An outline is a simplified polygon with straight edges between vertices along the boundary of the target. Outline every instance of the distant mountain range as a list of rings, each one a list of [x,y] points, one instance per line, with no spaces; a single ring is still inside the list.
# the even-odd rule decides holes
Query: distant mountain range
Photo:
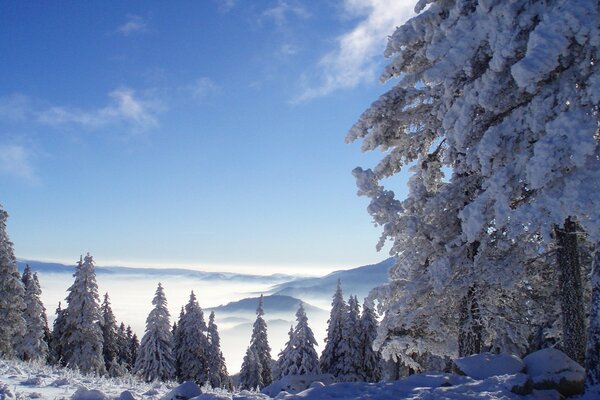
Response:
[[[294,315],[300,304],[302,302],[307,313],[312,313],[325,312],[325,310],[311,305],[297,298],[283,295],[270,295],[268,296],[264,296],[263,301],[265,314],[284,313]],[[249,298],[246,298],[223,305],[206,309],[208,312],[213,311],[218,315],[227,314],[231,314],[250,313],[254,315],[256,309],[259,301],[259,297],[253,297]]]
[[[257,282],[290,281],[298,278],[294,276],[282,274],[262,275],[242,274],[238,273],[220,272],[213,272],[199,271],[181,268],[138,268],[115,266],[96,266],[95,270],[98,275],[107,274],[141,275],[148,276],[165,276],[188,277],[197,279],[221,281],[236,280]],[[63,265],[65,264],[19,259],[17,263],[19,270],[22,272],[26,264],[30,265],[33,271],[44,273],[73,273],[75,269],[75,265]]]
[[[370,290],[387,282],[389,268],[394,264],[394,258],[389,258],[379,263],[360,267],[352,269],[336,271],[322,277],[297,279],[274,285],[270,292],[275,295],[283,295],[305,299],[318,298],[325,296],[331,297],[335,291],[338,279],[341,281],[343,291],[346,299],[348,295],[354,295],[358,296],[360,301],[367,296]]]

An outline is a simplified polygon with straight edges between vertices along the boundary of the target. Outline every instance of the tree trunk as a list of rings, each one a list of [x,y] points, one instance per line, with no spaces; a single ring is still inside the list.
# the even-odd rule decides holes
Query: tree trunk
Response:
[[[482,327],[480,317],[480,311],[476,296],[476,290],[473,285],[468,291],[466,295],[462,300],[459,321],[459,332],[458,345],[459,357],[463,357],[481,352],[482,332]]]
[[[458,345],[459,357],[469,356],[467,355],[477,354],[481,352],[482,338],[482,325],[479,305],[477,299],[477,291],[475,286],[471,286],[461,302],[459,313],[459,328]],[[469,244],[467,250],[467,259],[473,263],[477,254],[480,243],[479,240]]]
[[[600,384],[600,242],[596,244],[596,251],[592,268],[592,296],[590,312],[587,344],[586,367],[586,384],[589,386]]]
[[[563,328],[563,350],[568,356],[584,366],[585,356],[585,317],[581,273],[577,235],[577,224],[570,218],[566,218],[563,229],[555,225],[556,242],[558,246],[557,253],[559,288]]]

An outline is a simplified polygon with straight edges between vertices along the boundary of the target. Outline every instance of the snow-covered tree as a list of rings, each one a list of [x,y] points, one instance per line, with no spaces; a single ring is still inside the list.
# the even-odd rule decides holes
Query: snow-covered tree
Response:
[[[275,375],[276,379],[281,379],[284,375],[283,373],[288,371],[288,367],[291,363],[292,358],[292,354],[294,347],[294,342],[293,338],[294,332],[294,327],[290,325],[290,329],[288,333],[289,338],[285,345],[283,350],[278,354],[278,359],[276,363],[276,368]]]
[[[340,344],[341,362],[341,368],[336,378],[338,381],[359,381],[363,377],[361,372],[363,364],[361,349],[361,326],[359,305],[356,296],[350,296],[348,303],[348,315],[342,328],[342,333],[343,339]]]
[[[0,356],[7,358],[11,358],[15,356],[15,341],[25,333],[25,321],[22,314],[25,309],[24,296],[24,288],[17,269],[16,259],[14,255],[13,245],[8,236],[6,229],[6,223],[8,216],[7,212],[0,205],[0,322]]]
[[[342,353],[340,347],[343,340],[343,328],[348,317],[348,311],[347,306],[344,300],[341,286],[341,282],[338,278],[337,287],[333,297],[330,317],[328,321],[327,336],[325,339],[325,347],[320,358],[320,367],[323,373],[329,373],[335,376],[341,375],[342,367]]]
[[[256,312],[257,317],[254,323],[250,344],[252,350],[261,366],[261,379],[259,387],[261,388],[272,383],[272,377],[271,364],[272,362],[270,353],[271,349],[268,342],[267,331],[267,325],[263,317],[264,313],[263,304],[263,297],[261,294]]]
[[[77,369],[83,373],[94,373],[100,375],[106,373],[103,354],[103,339],[101,326],[102,318],[98,290],[92,256],[88,253],[84,259],[80,258],[74,274],[74,283],[68,290],[64,329],[62,342],[64,359],[66,360],[66,366],[73,369]]]
[[[172,329],[173,341],[173,345],[175,364],[176,377],[178,381],[182,381],[181,370],[180,349],[182,341],[183,329],[185,314],[185,309],[182,305],[178,321],[174,324]]]
[[[134,371],[135,374],[141,377],[147,382],[158,380],[161,381],[167,381],[174,378],[175,370],[173,354],[173,338],[170,329],[170,315],[167,308],[167,302],[162,285],[159,283],[154,297],[152,303],[155,307],[150,312],[146,320],[146,329],[137,353]]]
[[[251,347],[248,347],[244,357],[239,376],[240,384],[240,388],[243,390],[253,390],[261,388],[263,386],[262,381],[262,367],[257,356],[254,352]]]
[[[308,324],[308,320],[302,303],[300,303],[296,316],[297,323],[290,337],[290,341],[286,347],[290,351],[284,351],[280,364],[281,367],[280,376],[293,375],[320,374],[319,359],[315,349],[316,341],[313,333]]]
[[[108,293],[106,293],[101,308],[102,320],[100,325],[101,325],[103,340],[103,355],[106,368],[108,371],[114,359],[118,359],[119,350],[119,346],[117,334],[118,327],[117,326],[117,321],[110,305],[110,301]]]
[[[50,363],[54,365],[66,366],[66,360],[64,356],[65,343],[64,342],[65,339],[66,315],[67,310],[61,308],[61,301],[59,303],[55,313],[55,318],[53,324],[52,338],[50,348]]]
[[[598,150],[598,71],[599,21],[598,2],[591,0],[544,2],[525,1],[497,2],[465,0],[451,2],[421,0],[417,5],[418,15],[396,30],[389,40],[386,55],[392,58],[381,79],[399,78],[399,82],[368,109],[348,135],[349,142],[362,137],[364,150],[383,149],[387,154],[374,170],[355,170],[361,194],[371,197],[369,211],[377,223],[384,226],[383,238],[393,239],[392,253],[402,255],[391,272],[392,283],[379,292],[385,312],[381,342],[396,355],[400,348],[419,348],[405,343],[404,331],[417,337],[420,324],[431,343],[450,349],[451,344],[439,340],[447,335],[426,332],[437,327],[460,332],[463,352],[475,351],[482,340],[479,333],[486,306],[475,296],[492,281],[504,281],[511,290],[525,271],[526,258],[512,264],[502,261],[488,269],[495,273],[480,275],[491,247],[490,236],[499,231],[503,236],[495,246],[526,246],[527,253],[537,235],[548,248],[555,233],[573,236],[567,222],[576,220],[594,243],[600,238],[600,208],[597,193],[600,185]],[[581,298],[572,245],[557,248],[563,322],[563,349],[575,359],[581,360],[583,333]],[[442,317],[434,302],[419,312],[416,306],[403,311],[409,300],[399,290],[415,293],[442,293],[450,316],[460,309],[471,312],[456,321]],[[414,164],[409,198],[400,202],[380,182],[409,164]],[[440,175],[445,167],[453,175],[446,181],[431,176]],[[417,278],[418,285],[404,277]]]
[[[129,325],[126,330],[129,348],[128,356],[128,360],[131,360],[129,364],[129,371],[132,372],[135,367],[135,363],[137,359],[137,355],[139,350],[140,344],[138,338],[136,334],[132,332],[132,331]]]
[[[52,340],[52,334],[49,328],[47,313],[46,308],[40,300],[40,304],[42,309],[42,316],[43,328],[44,334],[43,339],[48,349],[47,357],[47,361],[50,362],[52,358],[52,356],[50,352],[50,348]],[[33,278],[37,286],[41,288],[41,287],[37,273],[33,273]]]
[[[185,313],[181,322],[179,330],[181,336],[179,338],[180,342],[176,350],[180,371],[180,380],[185,381],[189,380],[194,381],[199,384],[203,384],[208,380],[209,362],[208,358],[209,352],[209,343],[206,335],[207,329],[203,312],[196,299],[195,295],[192,290],[189,301],[185,307]]]
[[[24,314],[24,318],[26,323],[26,330],[25,335],[21,338],[18,348],[18,356],[25,361],[34,360],[46,360],[48,353],[48,346],[44,339],[46,325],[45,310],[40,298],[41,291],[37,277],[37,274],[32,274],[30,268],[26,266],[22,279],[25,284],[25,294],[24,299],[26,307]]]
[[[220,337],[218,331],[218,327],[215,322],[215,316],[214,312],[211,312],[209,319],[207,330],[207,334],[209,343],[208,361],[209,373],[209,382],[213,388],[231,388],[231,382],[227,370],[224,357],[221,350],[220,341]]]
[[[378,382],[381,378],[381,358],[379,352],[373,348],[373,344],[377,335],[378,321],[374,310],[365,299],[360,320],[360,331],[359,335],[360,351],[360,359],[362,363],[360,371],[360,380],[368,382]]]
[[[129,369],[131,365],[131,360],[129,357],[129,350],[127,334],[126,328],[124,322],[121,322],[118,328],[116,333],[117,351],[117,359],[118,363],[124,366]]]

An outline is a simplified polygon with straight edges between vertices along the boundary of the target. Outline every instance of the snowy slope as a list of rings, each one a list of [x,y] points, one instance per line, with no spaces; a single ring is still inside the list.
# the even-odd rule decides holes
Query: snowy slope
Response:
[[[557,398],[556,392],[538,391],[526,396],[517,395],[510,391],[512,375],[496,376],[481,380],[476,380],[468,377],[449,374],[419,374],[397,381],[374,384],[362,383],[338,383],[326,386],[317,382],[310,388],[297,394],[281,393],[275,398],[281,400],[301,399],[308,400],[342,399],[373,400],[396,399],[431,400],[452,399],[459,400],[478,399],[535,400]],[[46,367],[28,363],[0,360],[0,399],[24,399],[28,398],[77,400],[118,399],[126,390],[135,399],[172,399],[177,392],[182,400],[187,398],[177,383],[162,383],[146,384],[130,377],[122,379],[109,379],[84,376],[70,370]],[[266,400],[272,398],[264,394],[245,391],[232,393],[204,388],[200,388],[202,394],[195,399],[210,400]],[[588,400],[597,398],[599,392],[595,391],[573,399]]]

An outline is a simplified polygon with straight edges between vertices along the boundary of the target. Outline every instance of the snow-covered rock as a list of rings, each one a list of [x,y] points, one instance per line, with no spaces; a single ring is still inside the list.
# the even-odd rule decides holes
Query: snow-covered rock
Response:
[[[506,378],[503,384],[505,388],[509,390],[513,393],[521,395],[526,395],[531,393],[533,389],[533,383],[531,378],[529,375],[522,373],[517,373]]]
[[[454,365],[459,373],[479,380],[488,378],[493,376],[504,375],[512,375],[524,371],[525,367],[525,363],[517,356],[506,354],[481,353],[472,355],[454,360]]]
[[[161,400],[187,400],[201,395],[202,394],[199,386],[195,383],[191,381],[187,381],[174,388],[164,396]]]
[[[135,396],[128,390],[126,390],[122,392],[119,397],[118,400],[135,400]]]
[[[584,388],[585,374],[585,369],[561,351],[555,349],[547,348],[530,354],[524,358],[527,373],[531,376],[534,389],[554,389],[567,396],[583,393]]]
[[[294,394],[298,393],[312,387],[315,382],[320,382],[325,385],[335,382],[335,380],[333,376],[329,374],[305,374],[303,375],[287,375],[264,388],[261,392],[269,396],[274,397],[283,392]]]
[[[108,400],[108,397],[102,392],[98,390],[93,389],[89,390],[83,387],[81,387],[71,396],[71,400]]]
[[[36,377],[32,377],[26,380],[21,382],[21,385],[28,386],[40,386],[43,384],[43,380],[41,377],[37,376]]]

